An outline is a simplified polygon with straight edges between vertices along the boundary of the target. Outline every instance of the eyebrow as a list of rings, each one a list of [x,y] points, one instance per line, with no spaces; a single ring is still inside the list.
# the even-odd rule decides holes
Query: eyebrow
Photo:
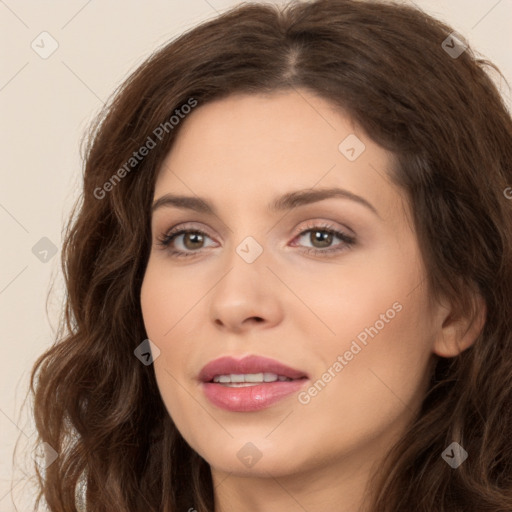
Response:
[[[315,189],[306,189],[289,192],[279,197],[268,205],[268,210],[273,213],[277,213],[331,198],[339,198],[348,199],[364,206],[380,217],[375,207],[364,198],[344,189],[335,187],[336,188]],[[152,213],[163,207],[175,207],[212,215],[218,216],[216,209],[208,200],[199,197],[165,194],[155,201],[152,206]]]

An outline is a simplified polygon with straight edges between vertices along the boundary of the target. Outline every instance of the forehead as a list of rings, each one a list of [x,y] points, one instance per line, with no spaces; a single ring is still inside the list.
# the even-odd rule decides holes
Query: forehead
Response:
[[[211,197],[221,197],[231,191],[247,201],[265,197],[265,201],[294,189],[318,187],[340,187],[367,198],[373,204],[385,211],[390,208],[386,203],[396,201],[400,193],[389,182],[387,176],[392,160],[390,154],[367,137],[350,119],[331,103],[305,90],[297,91],[293,90],[269,94],[238,94],[198,106],[184,121],[171,150],[163,162],[155,186],[155,198],[168,192]]]
[[[336,142],[345,134],[355,133],[350,119],[338,113],[330,103],[305,91],[298,93],[294,91],[273,93],[269,95],[241,94],[234,95],[199,106],[185,119],[170,156],[174,161],[180,152],[194,147],[201,150],[187,156],[192,158],[201,157],[208,151],[208,157],[222,158],[226,159],[253,155],[254,151],[258,151],[258,160],[265,159],[268,152],[274,161],[280,152],[284,158],[292,160],[311,155],[317,157],[322,153],[333,154],[339,151]],[[267,153],[262,153],[261,149],[266,149]]]

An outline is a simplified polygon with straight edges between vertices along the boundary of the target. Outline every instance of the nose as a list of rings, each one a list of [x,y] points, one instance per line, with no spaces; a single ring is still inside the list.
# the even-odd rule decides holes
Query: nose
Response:
[[[279,298],[279,282],[266,265],[267,261],[263,254],[250,264],[234,251],[226,263],[228,269],[214,287],[209,297],[210,303],[210,316],[217,328],[227,331],[240,333],[254,328],[263,329],[273,327],[282,321],[283,311],[281,302]]]

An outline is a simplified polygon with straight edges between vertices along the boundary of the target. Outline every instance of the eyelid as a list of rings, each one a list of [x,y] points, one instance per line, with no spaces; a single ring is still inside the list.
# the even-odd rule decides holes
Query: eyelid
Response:
[[[298,237],[305,236],[308,232],[321,231],[327,232],[340,240],[341,242],[331,247],[323,248],[305,247],[300,244],[293,244],[292,247],[299,247],[302,253],[326,258],[339,255],[341,253],[351,249],[358,244],[358,240],[356,236],[346,232],[354,233],[351,229],[346,227],[340,228],[336,226],[330,221],[310,219],[305,226],[300,224],[296,229],[292,239],[293,243]],[[215,238],[211,236],[208,229],[191,225],[194,222],[185,222],[174,226],[157,237],[157,245],[169,252],[171,257],[176,259],[199,256],[204,253],[206,248],[200,248],[197,250],[189,250],[175,249],[171,248],[175,239],[187,233],[199,232],[215,242]]]
[[[314,219],[306,221],[306,226],[302,222],[294,231],[293,236],[297,236],[310,229],[321,228],[335,230],[343,232],[348,237],[354,237],[356,236],[353,230],[335,221],[317,218],[318,219]]]
[[[335,229],[344,232],[347,236],[352,237],[356,236],[355,232],[347,226],[340,224],[339,222],[328,219],[322,219],[319,218],[306,221],[306,226],[301,222],[293,231],[292,236],[296,237],[297,235],[301,234],[306,230],[320,227],[324,227],[327,229]],[[208,227],[206,227],[201,221],[189,221],[187,222],[179,223],[172,227],[162,231],[166,235],[182,229],[197,229],[200,231],[204,231],[210,238],[214,239]],[[336,224],[338,226],[333,226],[332,224]],[[196,227],[198,223],[200,226]]]

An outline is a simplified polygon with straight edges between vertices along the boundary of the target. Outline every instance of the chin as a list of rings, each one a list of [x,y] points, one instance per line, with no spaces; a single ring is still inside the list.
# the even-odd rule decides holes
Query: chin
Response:
[[[209,464],[212,470],[229,473],[244,477],[248,476],[266,478],[270,476],[278,477],[290,475],[305,469],[306,463],[303,459],[300,459],[295,456],[296,448],[291,446],[288,448],[280,444],[279,449],[267,448],[257,448],[257,443],[246,442],[240,443],[234,442],[232,450],[234,456],[226,456],[231,450],[231,445],[227,446],[223,444],[221,453],[206,453],[202,456]]]

